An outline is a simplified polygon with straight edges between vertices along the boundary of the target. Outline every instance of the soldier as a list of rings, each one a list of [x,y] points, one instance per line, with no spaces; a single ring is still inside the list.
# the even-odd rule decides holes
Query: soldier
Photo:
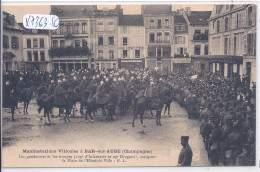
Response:
[[[88,85],[86,78],[86,76],[83,76],[83,79],[79,85],[79,86],[82,91],[87,89]]]
[[[10,85],[10,81],[8,80],[7,80],[4,86],[3,91],[3,107],[10,107],[9,103],[10,97],[13,91],[13,87]]]
[[[48,93],[49,95],[53,95],[56,87],[55,81],[53,80],[51,80],[51,82],[49,86],[48,87]]]
[[[243,146],[243,150],[241,154],[237,156],[236,161],[236,165],[239,166],[246,166],[250,165],[249,162],[250,160],[249,159],[250,149],[250,145],[246,144],[244,145]]]
[[[71,84],[71,89],[74,90],[75,90],[75,89],[79,84],[79,80],[78,82],[76,75],[75,77],[74,75],[73,80]]]
[[[182,136],[181,139],[181,144],[183,147],[179,155],[178,161],[178,165],[176,166],[191,166],[192,158],[193,155],[192,150],[188,143],[189,137],[190,136]]]
[[[23,91],[25,87],[25,82],[23,81],[23,77],[20,77],[20,81],[18,83],[16,87],[16,92],[18,96],[18,100],[20,101],[21,100],[21,96]]]
[[[62,106],[66,104],[65,95],[65,91],[62,85],[62,81],[60,80],[58,80],[58,84],[55,89],[54,91],[55,103],[56,104],[59,106]]]

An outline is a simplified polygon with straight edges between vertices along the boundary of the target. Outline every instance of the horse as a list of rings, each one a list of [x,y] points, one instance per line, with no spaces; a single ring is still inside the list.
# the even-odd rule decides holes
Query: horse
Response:
[[[33,86],[29,88],[25,88],[22,92],[20,97],[20,101],[24,102],[24,114],[26,113],[27,115],[28,111],[28,107],[31,100],[33,96],[34,88],[34,86]]]
[[[75,90],[67,90],[62,96],[62,97],[64,101],[62,103],[58,104],[56,102],[58,101],[54,100],[57,98],[55,96],[46,94],[42,94],[41,97],[42,95],[41,101],[37,101],[37,104],[40,106],[38,111],[42,109],[43,107],[44,111],[44,117],[46,117],[47,115],[49,123],[51,123],[49,115],[53,107],[59,108],[59,112],[63,107],[66,111],[66,114],[64,118],[65,122],[66,123],[70,121],[69,116],[70,113],[72,108],[76,101],[78,96]]]
[[[136,97],[135,102],[135,108],[134,116],[132,124],[132,127],[134,127],[134,123],[135,119],[137,116],[137,114],[140,114],[140,117],[141,123],[144,127],[143,122],[143,115],[146,110],[150,110],[152,114],[152,110],[156,110],[156,125],[162,126],[161,125],[161,115],[162,109],[164,105],[165,94],[166,90],[165,89],[160,92],[157,96],[150,98],[145,97],[144,94],[144,89],[141,89]]]
[[[7,96],[9,97],[4,100],[5,102],[6,100],[5,106],[6,108],[10,108],[11,110],[12,117],[12,121],[15,121],[14,116],[16,107],[18,106],[18,96],[14,91],[13,89],[10,95],[11,96]]]

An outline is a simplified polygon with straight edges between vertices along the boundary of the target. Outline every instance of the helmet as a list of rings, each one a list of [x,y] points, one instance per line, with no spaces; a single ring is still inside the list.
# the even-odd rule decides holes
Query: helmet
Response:
[[[51,79],[51,83],[54,83],[56,81],[52,80]]]
[[[59,80],[58,79],[58,83],[61,83],[63,81]]]
[[[107,82],[109,82],[109,79],[107,78],[104,80]]]
[[[83,76],[84,81],[86,78],[86,76]]]
[[[104,83],[103,79],[100,83],[100,85],[103,85]]]
[[[67,81],[65,80],[67,79],[63,78],[63,82]]]
[[[113,81],[116,82],[117,80],[117,78],[113,78]]]
[[[75,81],[77,79],[75,75],[73,78]]]

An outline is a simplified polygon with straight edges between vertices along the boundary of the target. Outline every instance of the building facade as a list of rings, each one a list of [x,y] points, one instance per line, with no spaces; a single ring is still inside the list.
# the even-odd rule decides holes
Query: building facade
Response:
[[[142,5],[141,12],[144,18],[145,34],[145,43],[147,47],[147,55],[146,60],[145,67],[151,70],[160,70],[164,69],[168,70],[172,70],[172,58],[174,54],[173,47],[173,37],[174,19],[172,9],[172,5]]]
[[[51,67],[51,65],[49,62],[49,53],[48,53],[50,46],[49,47],[50,42],[49,37],[49,31],[47,30],[39,30],[27,29],[23,27],[23,23],[19,23],[20,27],[23,28],[23,33],[22,37],[23,43],[23,55],[25,63],[25,70],[31,70],[46,71],[50,71]]]
[[[59,16],[60,22],[58,29],[50,32],[51,42],[51,47],[49,52],[51,61],[54,69],[71,70],[75,70],[91,68],[95,68],[94,51],[94,41],[93,43],[95,28],[94,17],[94,13],[97,9],[97,5],[75,5],[71,6],[63,5],[51,5],[51,14]]]
[[[123,15],[123,12],[120,6],[121,5],[117,5],[115,9],[108,9],[104,8],[103,10],[96,10],[94,15],[96,24],[95,27],[95,54],[95,63],[96,69],[118,68],[118,50],[117,52],[118,46],[118,27],[119,15]]]
[[[124,16],[120,16],[119,20],[118,31],[118,67],[121,68],[127,69],[144,68],[145,66],[145,58],[147,55],[147,51],[145,48],[145,31],[143,17],[140,15],[122,15]]]
[[[18,24],[15,19],[15,16],[6,12],[3,11],[3,17],[2,15],[3,23],[3,50],[2,54],[3,60],[3,71],[16,70],[23,70],[24,68],[23,48],[22,35],[23,30]]]
[[[246,77],[251,87],[253,82],[256,82],[256,5],[251,4],[249,5],[215,5],[209,20],[209,45],[210,49],[209,53],[210,55],[204,58],[206,62],[203,66],[207,68],[214,73],[219,73],[224,76],[229,78],[240,77]]]
[[[180,72],[184,72],[190,68],[190,61],[191,63],[190,57],[188,51],[188,43],[189,37],[188,30],[188,26],[187,22],[183,16],[183,10],[177,10],[174,14],[174,32],[173,43],[174,51],[173,66],[173,70],[176,71]]]

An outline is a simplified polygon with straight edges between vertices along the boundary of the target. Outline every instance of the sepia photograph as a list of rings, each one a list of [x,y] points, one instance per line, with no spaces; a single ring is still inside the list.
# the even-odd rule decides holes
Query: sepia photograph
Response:
[[[2,50],[1,79],[2,159],[2,168],[33,167],[177,167],[223,167],[260,166],[256,156],[256,114],[256,49],[257,37],[256,33],[257,19],[257,3],[208,4],[119,4],[110,5],[88,4],[66,5],[62,4],[22,5],[2,5]]]

